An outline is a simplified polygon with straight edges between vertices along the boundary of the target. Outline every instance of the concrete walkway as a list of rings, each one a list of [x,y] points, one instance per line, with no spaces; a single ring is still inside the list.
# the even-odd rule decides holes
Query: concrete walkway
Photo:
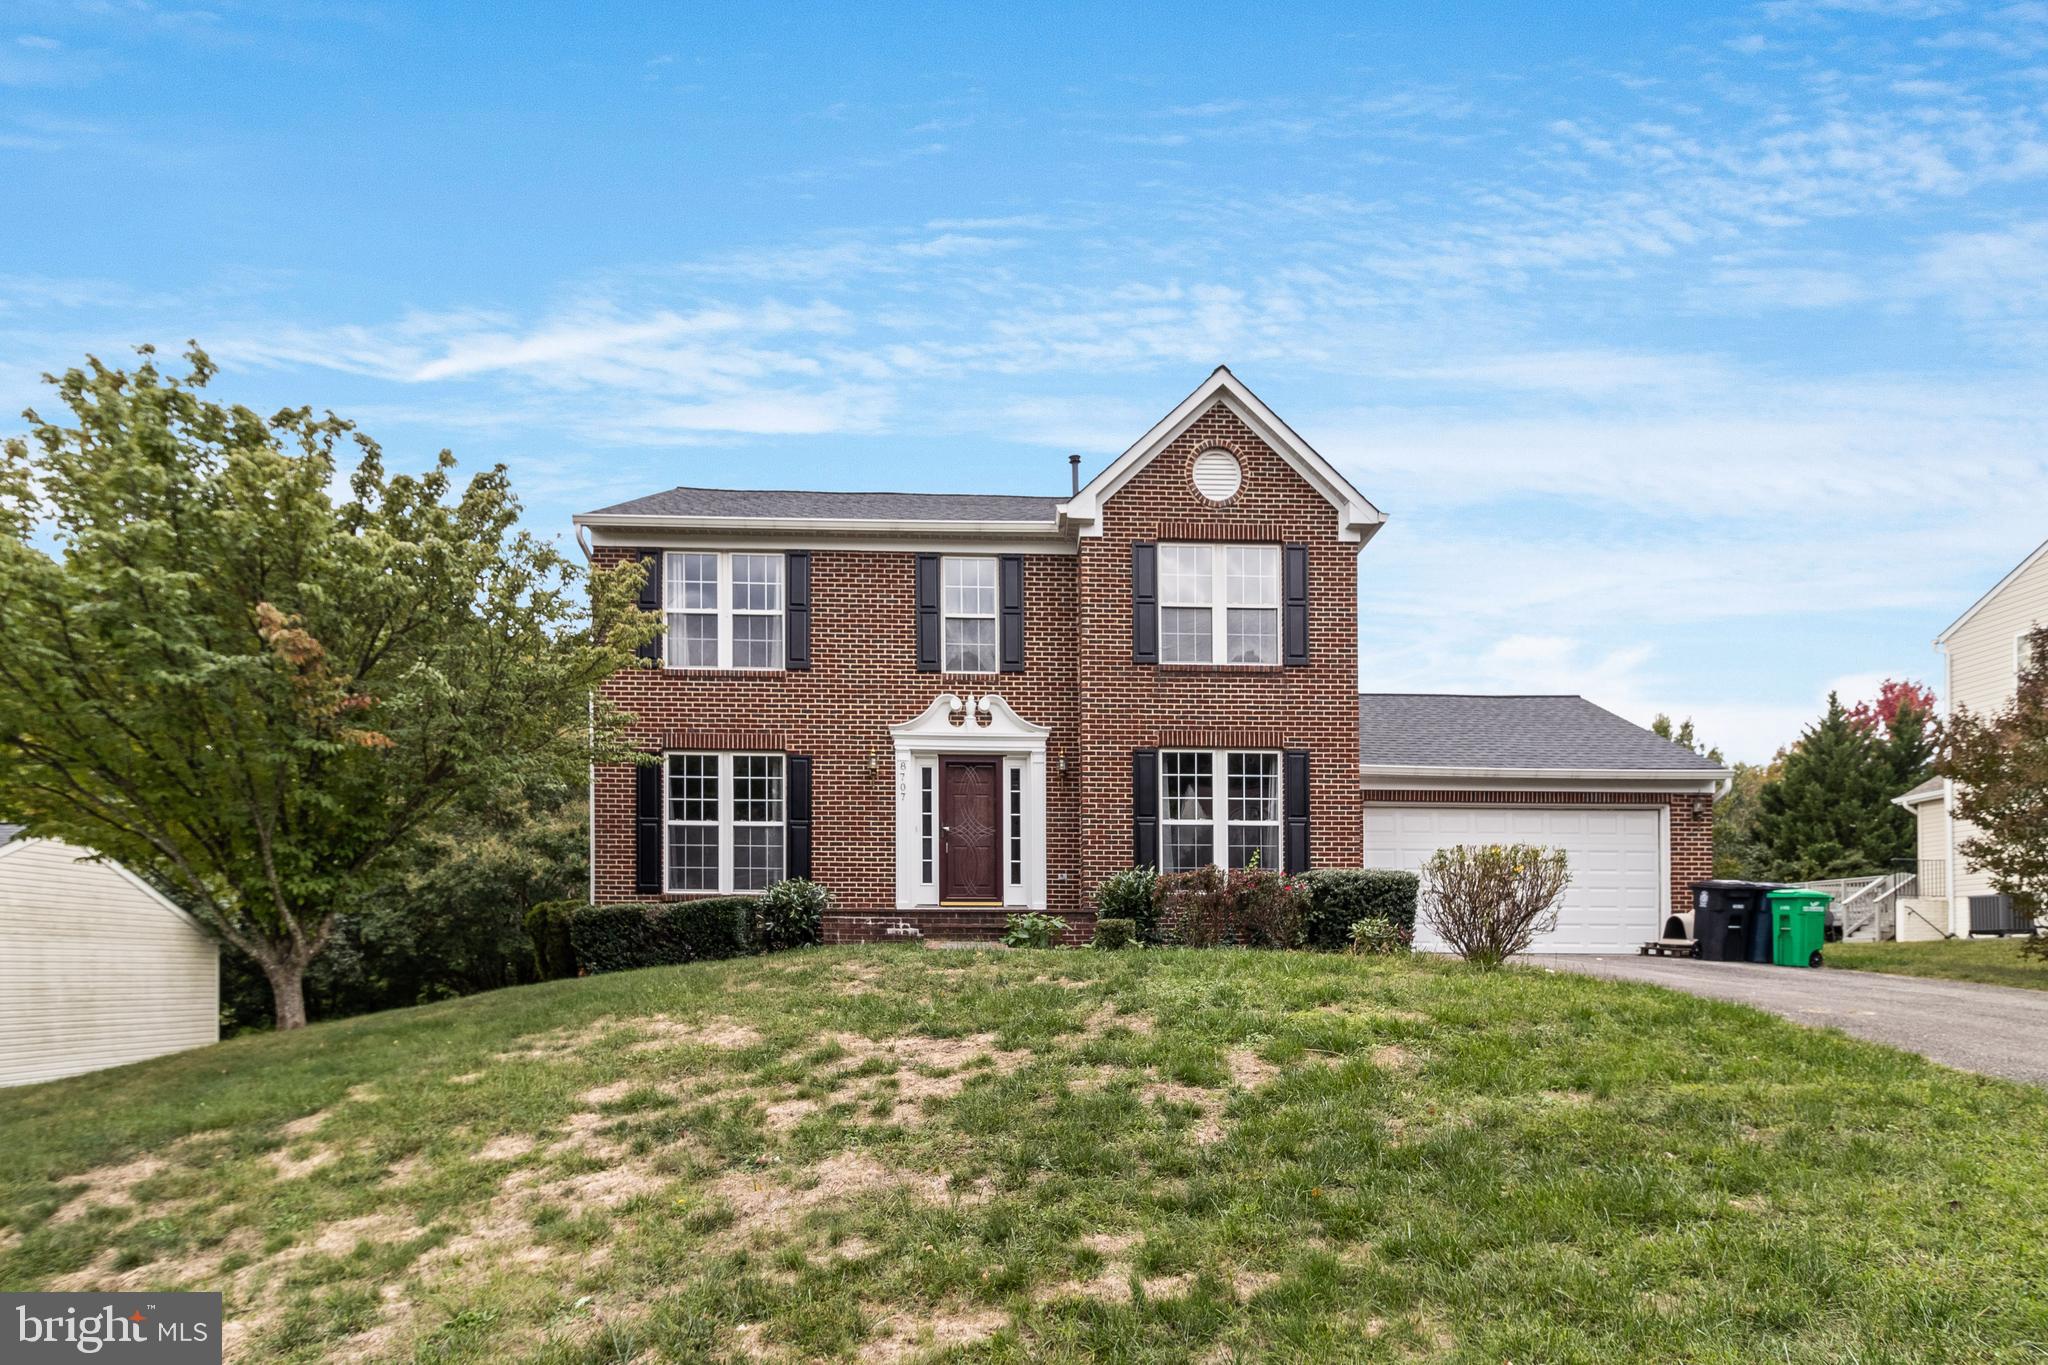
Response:
[[[1948,1066],[2048,1086],[2048,992],[1844,969],[1797,970],[1770,966],[1631,956],[1546,956],[1523,959],[1531,965],[1653,984],[1757,1007],[1806,1025],[1838,1028],[1851,1035],[1911,1051]]]

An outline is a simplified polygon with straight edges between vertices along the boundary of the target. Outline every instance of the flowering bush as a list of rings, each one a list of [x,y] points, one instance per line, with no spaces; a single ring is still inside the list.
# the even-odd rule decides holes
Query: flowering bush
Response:
[[[1191,872],[1160,875],[1155,884],[1158,931],[1164,941],[1191,947],[1230,946],[1292,948],[1300,942],[1303,896],[1299,881],[1276,872],[1253,868],[1226,871],[1209,865]]]
[[[1552,931],[1557,925],[1557,903],[1570,882],[1565,851],[1522,844],[1441,848],[1424,863],[1423,914],[1432,928],[1467,962],[1489,970],[1513,955],[1526,950],[1535,936]]]

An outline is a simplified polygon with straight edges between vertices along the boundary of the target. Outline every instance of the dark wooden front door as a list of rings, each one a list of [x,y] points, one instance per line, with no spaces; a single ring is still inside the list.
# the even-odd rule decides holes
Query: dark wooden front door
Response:
[[[999,764],[993,759],[948,759],[941,759],[941,804],[940,895],[942,901],[1000,901],[998,842],[1000,825]]]

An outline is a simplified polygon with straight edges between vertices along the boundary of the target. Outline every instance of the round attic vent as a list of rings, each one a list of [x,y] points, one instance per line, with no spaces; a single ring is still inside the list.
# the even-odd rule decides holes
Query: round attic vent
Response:
[[[1206,499],[1215,503],[1221,503],[1236,495],[1242,485],[1242,472],[1236,457],[1226,450],[1212,449],[1200,453],[1195,459],[1192,470],[1193,481],[1199,493]]]

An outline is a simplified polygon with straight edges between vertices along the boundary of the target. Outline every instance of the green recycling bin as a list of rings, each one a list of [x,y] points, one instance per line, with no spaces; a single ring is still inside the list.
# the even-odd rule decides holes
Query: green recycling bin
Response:
[[[1773,961],[1777,966],[1818,967],[1822,965],[1822,952],[1825,942],[1827,910],[1833,898],[1824,893],[1790,889],[1769,892],[1766,898],[1772,926]]]

